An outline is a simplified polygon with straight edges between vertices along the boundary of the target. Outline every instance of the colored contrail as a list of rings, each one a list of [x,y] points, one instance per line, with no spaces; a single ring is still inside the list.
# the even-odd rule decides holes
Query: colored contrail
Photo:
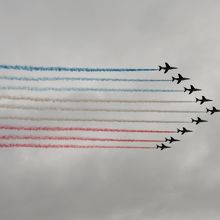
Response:
[[[59,107],[53,107],[35,106],[16,105],[8,105],[0,104],[0,108],[12,109],[27,110],[48,111],[46,110],[63,111],[71,111],[73,112],[78,111],[97,112],[123,112],[138,113],[142,113],[146,112],[150,113],[206,113],[206,111],[196,111],[190,110],[192,111],[180,110],[161,110],[145,109],[141,110],[137,109],[108,109],[92,108],[94,109],[88,108],[77,108]]]
[[[0,125],[0,129],[3,130],[10,130],[23,131],[21,130],[28,131],[76,131],[95,132],[113,132],[132,133],[161,133],[168,134],[177,133],[177,131],[165,130],[152,130],[134,129],[122,129],[104,128],[92,128],[74,127],[32,127],[18,126],[4,125]]]
[[[124,146],[109,146],[91,145],[61,145],[43,144],[0,144],[0,148],[73,148],[86,149],[90,148],[91,149],[131,149],[135,150],[140,149],[157,149],[154,147],[144,147],[138,146],[140,147]]]
[[[183,121],[179,120],[173,121],[152,120],[129,120],[111,119],[94,119],[76,118],[55,118],[41,117],[37,118],[29,117],[11,116],[0,116],[0,120],[15,120],[34,121],[62,121],[87,122],[106,122],[125,123],[162,123],[166,124],[167,123],[171,124],[186,123],[193,123],[190,121]]]
[[[48,87],[36,87],[18,86],[2,86],[1,85],[0,90],[18,90],[31,91],[44,92],[42,91],[60,92],[131,92],[135,93],[142,92],[140,93],[151,92],[182,92],[185,90],[177,90],[159,89],[125,89],[99,88],[79,88],[69,87],[64,88]]]
[[[0,76],[0,80],[4,80],[23,81],[38,81],[36,82],[45,81],[95,81],[110,82],[108,81],[117,82],[170,82],[173,80],[157,79],[133,79],[115,78],[96,78],[78,77],[25,77],[7,76]]]
[[[60,66],[53,67],[35,66],[17,65],[0,65],[0,71],[1,69],[6,70],[10,70],[29,71],[48,71],[46,72],[54,71],[58,72],[62,71],[69,72],[140,72],[153,71],[157,71],[160,69],[156,68],[91,68],[69,67],[58,67]]]
[[[62,140],[66,141],[71,140],[90,141],[96,141],[113,142],[151,142],[153,143],[158,142],[162,142],[165,140],[159,140],[141,139],[124,139],[106,138],[97,138],[81,137],[77,137],[59,136],[32,136],[34,135],[28,136],[10,135],[0,135],[0,139],[5,140],[15,139],[16,140]]]
[[[124,100],[110,99],[112,100],[106,99],[102,99],[104,100],[98,99],[78,99],[60,98],[43,98],[39,97],[21,96],[16,96],[4,95],[0,95],[0,99],[16,100],[20,100],[38,102],[78,102],[103,103],[181,103],[195,103],[195,101],[179,100]]]

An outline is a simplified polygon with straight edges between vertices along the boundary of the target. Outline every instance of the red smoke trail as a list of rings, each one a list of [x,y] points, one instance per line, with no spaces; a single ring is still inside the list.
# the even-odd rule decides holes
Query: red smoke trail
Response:
[[[89,128],[71,127],[32,127],[16,126],[4,125],[0,125],[0,129],[3,130],[23,130],[40,131],[38,130],[47,131],[83,131],[102,132],[118,132],[137,133],[177,133],[177,131],[161,130],[139,130],[121,129],[102,128]]]
[[[45,145],[37,144],[0,144],[0,148],[73,148],[88,149],[86,148],[95,149],[132,149],[136,150],[145,149],[157,149],[154,147],[141,147],[119,146],[108,146],[90,145],[53,145],[49,144]]]
[[[104,138],[97,138],[79,137],[75,137],[55,136],[26,136],[8,135],[2,135],[4,136],[0,136],[0,139],[3,139],[8,140],[13,139],[34,140],[77,140],[92,141],[96,141],[121,142],[163,142],[163,140],[156,140],[138,139],[122,139]]]

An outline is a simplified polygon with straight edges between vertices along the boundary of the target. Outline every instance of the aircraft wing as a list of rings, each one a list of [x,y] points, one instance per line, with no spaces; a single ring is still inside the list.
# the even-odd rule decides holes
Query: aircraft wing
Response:
[[[170,67],[168,63],[166,62],[165,64],[168,69]]]

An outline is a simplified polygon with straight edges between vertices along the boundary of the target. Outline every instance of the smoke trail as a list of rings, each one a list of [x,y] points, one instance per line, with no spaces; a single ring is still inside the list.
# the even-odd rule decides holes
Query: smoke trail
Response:
[[[87,148],[94,149],[131,149],[135,150],[140,149],[157,149],[154,147],[141,147],[123,146],[108,146],[90,145],[57,145],[47,144],[43,145],[39,144],[0,144],[0,148],[74,148],[87,149]]]
[[[139,139],[124,139],[106,138],[96,138],[80,137],[76,137],[58,136],[27,136],[9,135],[2,135],[1,134],[0,139],[5,140],[9,140],[13,139],[18,140],[66,140],[64,141],[73,140],[91,141],[96,141],[113,142],[151,142],[153,143],[158,142],[162,142],[165,140],[157,140]]]
[[[44,111],[48,110],[65,111],[71,111],[75,112],[76,111],[80,111],[99,112],[124,112],[139,113],[143,112],[142,113],[146,112],[151,113],[206,113],[206,111],[193,111],[175,110],[156,110],[150,109],[152,110],[146,109],[141,110],[135,109],[99,109],[81,108],[55,107],[46,107],[42,106],[38,107],[34,106],[29,106],[11,105],[1,105],[0,103],[0,108],[12,109],[27,110],[31,110]]]
[[[83,122],[108,122],[125,123],[162,123],[166,124],[166,123],[170,124],[170,123],[174,124],[183,123],[191,123],[191,121],[171,121],[153,120],[129,120],[111,119],[94,119],[76,118],[52,118],[42,117],[37,118],[29,117],[11,116],[0,116],[0,119],[7,120],[16,120],[33,121],[66,121]]]
[[[16,126],[4,125],[0,125],[0,129],[3,130],[15,130],[19,131],[21,130],[28,131],[26,130],[33,131],[73,131],[77,131],[96,132],[115,132],[134,133],[163,133],[168,134],[177,133],[177,131],[163,130],[143,130],[125,129],[121,129],[103,128],[91,128],[73,127],[32,127]]]
[[[106,82],[110,81],[115,82],[170,82],[173,80],[157,79],[131,79],[113,78],[96,78],[78,77],[25,77],[7,76],[0,76],[0,80],[7,80],[26,81],[38,81],[36,82],[45,81],[101,81]]]
[[[54,67],[47,67],[39,66],[13,65],[0,65],[0,69],[8,70],[12,70],[29,71],[48,71],[48,72],[52,71],[61,72],[59,71],[74,72],[136,72],[134,71],[139,72],[153,71],[157,71],[160,69],[156,68],[83,68],[75,67],[71,68],[65,67],[58,67],[60,66]]]
[[[95,88],[73,88],[75,87],[68,88],[64,88],[46,87],[42,88],[38,87],[28,87],[24,86],[19,87],[9,86],[2,86],[1,88],[0,86],[0,90],[17,90],[32,91],[36,91],[41,92],[45,91],[58,92],[62,92],[60,91],[66,92],[64,91],[69,92],[91,92],[132,92],[136,93],[141,92],[141,93],[148,92],[182,92],[185,90],[177,90],[159,89],[119,89]]]
[[[21,100],[37,102],[82,102],[101,103],[181,103],[195,103],[195,101],[171,100],[111,100],[103,99],[105,100],[95,99],[77,99],[53,98],[43,98],[37,97],[19,96],[14,96],[2,95],[1,97],[0,95],[0,99],[17,100]]]

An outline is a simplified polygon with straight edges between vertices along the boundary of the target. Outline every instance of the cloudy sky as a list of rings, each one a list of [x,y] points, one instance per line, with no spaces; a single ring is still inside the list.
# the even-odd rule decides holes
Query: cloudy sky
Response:
[[[219,220],[220,212],[219,206],[220,202],[219,141],[219,114],[212,117],[205,116],[210,122],[196,128],[195,132],[184,137],[184,140],[168,151],[111,151],[58,149],[54,150],[24,149],[1,149],[0,154],[0,218],[6,220],[16,219],[21,220],[56,220],[60,219],[89,220],[184,220],[204,219]],[[40,0],[36,1],[24,0],[17,1],[7,0],[0,0],[0,24],[1,28],[0,47],[0,63],[4,64],[53,65],[67,66],[116,67],[154,67],[167,61],[178,66],[182,74],[192,78],[192,83],[203,90],[202,94],[215,100],[213,105],[220,107],[219,83],[220,37],[220,2],[216,0],[187,0],[183,1],[175,0],[62,0]],[[92,97],[105,98],[105,94],[88,94]],[[6,113],[1,110],[1,115]]]

